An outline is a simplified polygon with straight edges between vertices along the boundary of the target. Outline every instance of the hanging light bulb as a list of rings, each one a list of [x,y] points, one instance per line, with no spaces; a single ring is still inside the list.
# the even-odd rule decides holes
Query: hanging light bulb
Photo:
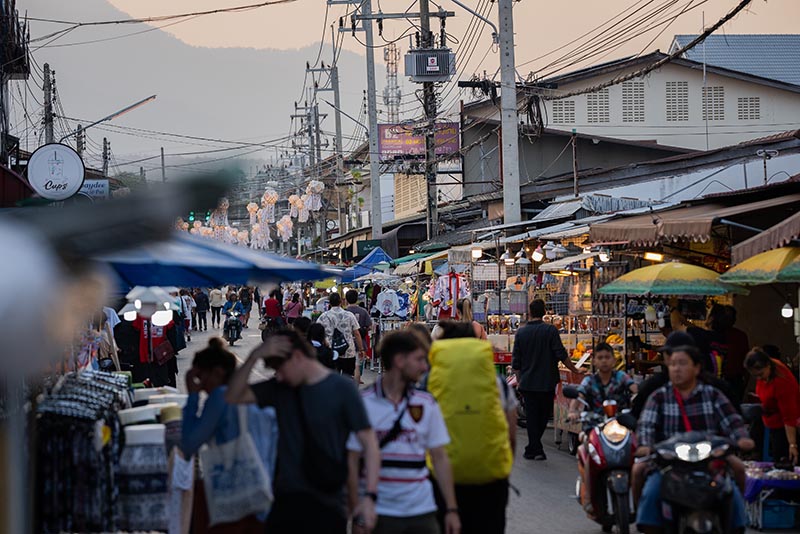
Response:
[[[551,260],[555,259],[556,255],[555,250],[556,246],[553,242],[549,242],[544,245],[543,250],[547,259]]]
[[[544,254],[543,250],[541,246],[538,246],[534,251],[532,255],[532,258],[534,262],[541,262],[544,258]]]
[[[611,255],[609,250],[607,249],[602,249],[599,254],[599,260],[604,263],[605,263],[611,260],[610,259]]]
[[[471,248],[471,257],[476,260],[480,259],[483,255],[483,251],[481,247],[479,247],[475,246]]]
[[[794,310],[792,306],[788,303],[787,303],[782,307],[781,312],[781,314],[783,318],[788,318],[786,319],[792,318],[794,314]]]

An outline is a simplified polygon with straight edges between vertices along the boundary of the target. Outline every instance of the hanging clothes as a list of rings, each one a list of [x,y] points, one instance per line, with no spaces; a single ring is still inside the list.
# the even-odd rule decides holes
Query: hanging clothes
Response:
[[[439,278],[436,282],[433,297],[433,302],[439,309],[438,320],[454,319],[458,318],[456,304],[457,300],[467,297],[469,293],[466,281],[463,276],[452,271],[447,274]]]

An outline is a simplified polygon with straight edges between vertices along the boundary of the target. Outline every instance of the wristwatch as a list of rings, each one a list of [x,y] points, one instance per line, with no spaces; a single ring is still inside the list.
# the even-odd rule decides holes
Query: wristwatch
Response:
[[[377,503],[378,498],[378,494],[375,492],[366,492],[364,496],[370,499],[375,503]]]

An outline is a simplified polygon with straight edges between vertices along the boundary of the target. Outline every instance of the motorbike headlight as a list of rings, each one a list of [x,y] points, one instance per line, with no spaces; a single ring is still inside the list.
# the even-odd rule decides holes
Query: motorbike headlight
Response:
[[[623,426],[615,420],[612,420],[604,426],[602,433],[607,439],[613,443],[617,443],[622,441],[628,435],[629,431],[626,427]]]
[[[679,443],[675,447],[675,452],[677,456],[681,461],[693,463],[705,460],[710,456],[712,449],[711,443],[707,441],[703,441],[696,444]]]

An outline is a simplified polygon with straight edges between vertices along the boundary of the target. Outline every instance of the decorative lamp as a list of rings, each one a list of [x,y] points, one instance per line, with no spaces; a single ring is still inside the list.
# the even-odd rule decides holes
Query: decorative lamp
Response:
[[[477,246],[473,246],[471,249],[471,255],[472,259],[477,260],[479,260],[483,255],[483,250],[482,248]]]
[[[794,313],[794,310],[792,306],[788,303],[786,303],[781,309],[781,316],[788,319],[793,317]]]
[[[532,255],[532,257],[533,261],[538,263],[541,262],[544,258],[544,253],[542,248],[540,244],[534,251]]]

